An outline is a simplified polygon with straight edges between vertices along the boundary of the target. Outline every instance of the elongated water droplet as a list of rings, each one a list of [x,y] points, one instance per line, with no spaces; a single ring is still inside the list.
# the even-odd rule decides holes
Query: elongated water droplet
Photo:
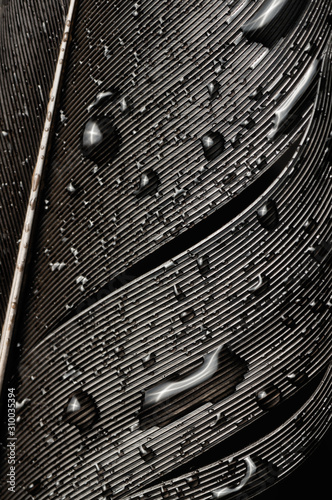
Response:
[[[257,212],[257,216],[258,220],[262,227],[270,231],[274,229],[278,226],[279,222],[279,216],[277,207],[275,202],[271,198],[259,208]]]
[[[220,85],[217,80],[214,80],[208,84],[208,91],[211,98],[211,99],[215,99],[219,94]]]
[[[207,255],[205,255],[203,256],[198,258],[197,263],[199,270],[200,273],[205,276],[206,275],[208,274],[210,270],[209,259]]]
[[[297,372],[293,372],[287,375],[287,378],[292,385],[299,387],[303,385],[307,382],[308,378],[307,374],[305,372],[301,371]]]
[[[287,96],[285,100],[278,108],[275,112],[273,119],[273,125],[271,130],[268,135],[268,137],[270,140],[274,139],[276,135],[280,132],[282,127],[289,119],[291,113],[300,99],[302,98],[313,81],[318,71],[319,67],[319,61],[315,60],[311,65],[307,71],[293,91]]]
[[[297,20],[303,11],[307,2],[307,0],[295,2],[292,0],[266,0],[251,18],[243,25],[242,29],[246,37],[251,41],[261,43],[269,48],[280,38],[285,36]]]
[[[141,410],[139,415],[140,425],[143,430],[157,425],[163,427],[191,410],[192,406],[196,407],[199,403],[203,404],[207,401],[214,403],[234,392],[236,387],[243,379],[248,368],[246,362],[225,346],[221,345],[216,349],[203,356],[203,360],[199,366],[191,365],[183,367],[184,376],[178,372],[171,378],[164,380],[145,391]]]
[[[97,95],[93,103],[88,106],[87,111],[89,112],[94,108],[99,107],[103,104],[109,101],[111,101],[118,97],[120,93],[119,89],[116,87],[111,87],[108,91],[100,92]]]
[[[234,487],[225,487],[212,491],[212,498],[217,499],[223,498],[233,493],[240,491],[244,488],[251,478],[256,472],[257,468],[251,457],[247,456],[244,460],[246,464],[246,472],[244,477],[238,485]]]

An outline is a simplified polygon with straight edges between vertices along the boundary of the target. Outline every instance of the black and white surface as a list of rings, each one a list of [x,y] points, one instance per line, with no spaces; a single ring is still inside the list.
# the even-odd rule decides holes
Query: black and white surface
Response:
[[[331,9],[329,0],[201,1],[116,2],[87,0],[78,3],[52,145],[49,152],[43,194],[15,341],[21,348],[13,350],[8,375],[22,404],[17,425],[17,498],[133,499],[275,498],[293,498],[292,484],[303,499],[321,495],[328,482],[324,450],[330,450],[331,390],[331,190]],[[68,2],[11,2],[2,7],[1,40],[1,163],[3,179],[1,190],[1,315],[5,313],[32,173]],[[3,480],[3,499],[10,498]]]

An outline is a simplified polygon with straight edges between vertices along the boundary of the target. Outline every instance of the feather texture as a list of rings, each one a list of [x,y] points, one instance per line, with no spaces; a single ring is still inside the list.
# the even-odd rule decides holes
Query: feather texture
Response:
[[[112,2],[105,0],[12,2],[2,6],[1,115],[2,194],[1,317],[3,322],[0,365],[3,375],[14,325],[23,349],[15,372],[21,425],[17,424],[17,498],[31,497],[118,500],[178,498],[220,498],[240,492],[251,498],[293,470],[325,435],[330,423],[331,371],[331,142],[332,39],[329,1],[229,0]],[[232,441],[239,431],[247,431],[250,441]],[[3,499],[10,498],[6,483],[2,480]],[[37,200],[41,179],[45,185]],[[271,428],[270,410],[276,418]]]

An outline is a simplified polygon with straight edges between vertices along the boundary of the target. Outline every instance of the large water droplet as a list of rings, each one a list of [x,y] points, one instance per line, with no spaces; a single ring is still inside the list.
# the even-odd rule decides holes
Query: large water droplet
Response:
[[[272,384],[270,384],[256,393],[256,400],[258,404],[262,410],[269,410],[273,408],[279,404],[281,400],[281,393],[279,389]]]
[[[224,145],[225,141],[221,133],[217,132],[210,131],[202,137],[201,141],[203,148],[204,154],[207,160],[212,160],[218,157],[224,150]]]
[[[183,373],[182,377],[180,372],[174,373],[172,377],[151,387],[145,391],[142,408],[139,415],[140,425],[143,430],[157,425],[161,428],[192,410],[190,409],[208,401],[214,403],[221,400],[235,391],[236,387],[243,379],[244,375],[247,371],[247,363],[225,346],[221,346],[209,353],[204,355],[202,362],[197,367],[197,361],[182,368]]]
[[[63,420],[67,423],[75,425],[82,433],[88,430],[98,421],[99,417],[99,413],[95,402],[92,396],[85,392],[81,390],[72,394],[69,398],[64,408],[64,415]]]
[[[102,116],[100,117],[92,118],[88,120],[84,127],[81,144],[83,155],[88,158],[97,163],[110,162],[114,159],[120,148],[120,136],[118,131],[112,120],[106,116]]]
[[[277,207],[275,201],[269,198],[257,211],[257,216],[258,220],[262,227],[268,230],[273,230],[278,226],[279,222],[279,216]]]
[[[295,2],[292,0],[265,0],[261,6],[249,20],[243,25],[242,29],[246,37],[251,41],[261,43],[269,48],[280,38],[286,35],[303,11],[307,1],[307,0]]]

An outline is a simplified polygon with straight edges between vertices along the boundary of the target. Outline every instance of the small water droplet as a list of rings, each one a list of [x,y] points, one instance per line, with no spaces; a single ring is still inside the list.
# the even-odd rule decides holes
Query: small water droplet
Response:
[[[263,96],[263,89],[261,85],[259,85],[249,96],[250,99],[254,100],[258,100],[262,98]]]
[[[99,107],[105,103],[106,102],[112,101],[118,97],[120,93],[119,89],[117,87],[113,86],[107,91],[103,92],[99,92],[96,96],[95,101],[94,99],[93,103],[88,106],[87,111],[89,112],[94,108]]]
[[[126,114],[131,113],[133,107],[131,99],[128,97],[124,97],[120,99],[119,104],[121,113]]]
[[[179,284],[175,284],[173,287],[174,294],[177,300],[180,301],[184,300],[186,297]]]
[[[157,190],[160,183],[159,177],[158,177],[157,173],[152,170],[153,169],[148,169],[148,170],[142,173],[140,178],[139,185],[138,189],[134,191],[134,193],[137,197],[141,197],[150,194],[150,195],[154,194]]]
[[[279,404],[281,400],[281,393],[279,389],[272,384],[270,384],[256,393],[256,400],[261,409],[265,411],[273,408]]]
[[[241,125],[247,129],[250,130],[255,127],[255,121],[250,117],[248,117]]]
[[[66,189],[70,196],[74,196],[76,193],[77,195],[78,187],[75,182],[71,181],[66,187]]]
[[[258,297],[262,295],[268,291],[270,286],[270,279],[264,274],[260,274],[257,278],[257,280],[255,284],[248,291],[256,297]]]
[[[155,364],[156,362],[156,354],[152,352],[153,353],[148,353],[144,358],[143,356],[142,361],[144,368],[149,368]]]
[[[258,220],[262,227],[268,230],[273,230],[278,226],[279,222],[279,216],[277,207],[275,201],[269,198],[257,211],[257,216]]]
[[[121,346],[116,346],[114,350],[115,353],[117,357],[122,358],[125,356],[125,350],[123,345],[119,345]]]
[[[302,371],[298,371],[300,372],[293,372],[287,375],[287,378],[289,382],[293,385],[297,387],[299,387],[306,383],[308,379],[308,377],[306,373]]]
[[[305,232],[309,234],[313,233],[315,229],[317,226],[317,222],[311,217],[309,218],[308,218],[306,222],[305,222],[303,227]]]
[[[215,99],[219,94],[220,85],[217,80],[214,80],[208,84],[207,89],[208,87],[208,92],[211,98],[211,99]]]
[[[28,485],[27,491],[30,496],[34,498],[38,496],[41,491],[42,487],[42,483],[40,478],[35,480]]]
[[[140,455],[144,461],[150,461],[155,457],[155,453],[151,448],[144,444],[139,446],[139,451]]]
[[[195,312],[193,308],[189,308],[181,313],[180,314],[180,320],[183,322],[181,323],[186,323],[194,319],[195,317]]]
[[[194,475],[186,479],[186,481],[188,485],[191,489],[198,487],[200,483],[199,477],[198,475]]]
[[[63,420],[67,423],[75,425],[82,433],[88,430],[98,421],[99,417],[99,413],[95,402],[92,396],[84,391],[80,390],[72,394],[69,398],[64,408],[64,415]]]
[[[162,498],[170,498],[170,493],[167,489],[165,485],[162,485],[161,488],[161,492],[160,490]]]
[[[198,268],[200,273],[204,276],[208,274],[210,270],[209,259],[210,258],[206,255],[203,256],[198,258],[197,261]]]
[[[101,116],[88,120],[83,129],[81,145],[83,155],[88,158],[97,163],[102,162],[111,162],[120,150],[120,136],[118,131],[112,120],[106,116]]]
[[[212,160],[218,157],[224,150],[224,145],[225,141],[221,133],[215,132],[210,131],[202,137],[201,141],[203,148],[204,154],[207,160]]]
[[[283,315],[282,317],[282,321],[284,325],[291,329],[294,329],[296,327],[296,323],[294,319],[294,318],[291,317],[287,315]]]

